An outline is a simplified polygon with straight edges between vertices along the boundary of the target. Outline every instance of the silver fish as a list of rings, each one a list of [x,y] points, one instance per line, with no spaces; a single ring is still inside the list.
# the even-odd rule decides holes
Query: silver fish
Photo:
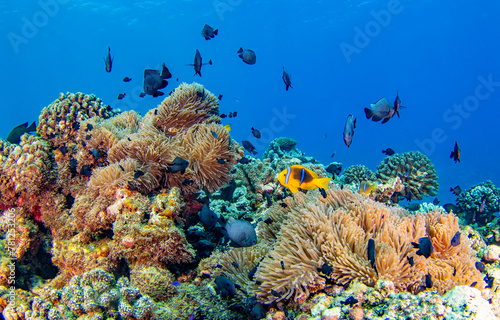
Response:
[[[343,133],[343,139],[345,143],[349,148],[351,145],[354,133],[354,129],[356,128],[356,118],[353,118],[353,114],[349,114],[346,121]]]
[[[375,103],[370,105],[370,108],[366,108],[364,109],[367,119],[372,118],[373,121],[377,122],[383,119],[382,123],[386,123],[388,121],[393,117],[396,112],[394,105],[386,98],[384,97],[380,99]]]

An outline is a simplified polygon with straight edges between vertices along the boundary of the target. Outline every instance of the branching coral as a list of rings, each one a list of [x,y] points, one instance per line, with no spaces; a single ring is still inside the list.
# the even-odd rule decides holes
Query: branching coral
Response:
[[[457,204],[463,213],[463,217],[469,222],[477,222],[484,224],[493,220],[493,213],[498,212],[500,203],[500,189],[496,188],[494,184],[490,181],[487,181],[474,186],[464,192],[460,193],[457,199]]]
[[[364,165],[354,165],[349,167],[344,171],[343,176],[343,180],[345,184],[353,184],[358,185],[363,182],[372,181],[376,181],[377,179],[374,173]]]
[[[456,285],[477,283],[477,288],[483,288],[485,284],[480,273],[474,266],[474,256],[467,238],[462,236],[460,245],[451,246],[451,239],[459,229],[457,217],[452,214],[444,214],[438,211],[423,214],[409,215],[404,210],[389,207],[348,191],[329,189],[325,200],[316,192],[309,192],[307,196],[301,193],[294,194],[294,203],[290,203],[285,209],[289,210],[287,218],[281,226],[272,249],[261,263],[256,274],[256,279],[262,283],[255,291],[259,300],[268,303],[273,301],[292,298],[298,302],[304,301],[311,293],[325,288],[325,279],[330,277],[336,284],[347,285],[356,279],[372,287],[378,279],[392,280],[397,291],[419,292],[426,289],[423,283],[425,274],[429,273],[434,283],[434,289],[442,293]],[[427,235],[434,245],[434,253],[427,259],[418,255],[411,243]],[[367,250],[369,239],[374,239],[376,256],[374,269],[368,259]],[[321,271],[324,263],[333,269],[327,275]],[[414,266],[410,265],[408,257],[413,257]]]
[[[386,158],[378,165],[377,178],[385,183],[391,178],[399,177],[405,186],[406,196],[412,199],[422,200],[425,196],[433,196],[437,194],[439,187],[437,180],[438,178],[434,166],[428,157],[419,152],[405,152],[407,153],[397,154]]]

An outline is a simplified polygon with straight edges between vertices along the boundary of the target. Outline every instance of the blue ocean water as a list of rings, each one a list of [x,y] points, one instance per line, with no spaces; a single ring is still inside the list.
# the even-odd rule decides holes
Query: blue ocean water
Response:
[[[173,1],[147,1],[21,0],[0,2],[1,97],[0,136],[5,138],[14,125],[38,119],[39,111],[58,97],[59,92],[75,92],[94,93],[113,108],[132,109],[143,114],[161,102],[162,98],[140,97],[144,68],[159,68],[164,61],[174,76],[165,90],[166,94],[181,82],[199,82],[216,95],[224,94],[219,108],[222,113],[237,111],[239,116],[223,121],[232,125],[231,134],[236,141],[251,140],[261,155],[272,139],[283,136],[294,138],[300,150],[327,165],[333,160],[343,163],[344,167],[362,163],[374,171],[384,156],[380,151],[389,147],[397,152],[422,151],[435,164],[441,187],[438,195],[442,203],[455,201],[448,187],[459,185],[464,189],[488,179],[500,186],[498,125],[500,117],[500,39],[500,2],[495,0],[477,2],[463,1],[251,1],[247,0]],[[400,110],[401,118],[393,117],[386,125],[366,119],[363,109],[384,96],[393,101],[398,90],[405,109]],[[348,114],[353,114],[358,120],[352,145],[348,148],[342,140],[343,127]],[[213,66],[203,66],[201,79],[188,64],[192,63],[197,48],[205,60],[212,59]],[[243,63],[236,53],[240,47],[252,49],[257,53],[257,62],[254,66]],[[199,34],[205,23],[219,29],[219,35],[207,41]],[[105,72],[103,59],[109,45],[114,59],[112,73]],[[449,156],[456,140],[462,150],[462,162],[455,164]],[[291,75],[293,89],[286,90],[281,78],[283,65]],[[263,136],[259,141],[251,135],[251,126],[259,129]],[[128,83],[121,81],[125,75],[134,79]],[[126,93],[126,99],[117,100],[118,93]]]

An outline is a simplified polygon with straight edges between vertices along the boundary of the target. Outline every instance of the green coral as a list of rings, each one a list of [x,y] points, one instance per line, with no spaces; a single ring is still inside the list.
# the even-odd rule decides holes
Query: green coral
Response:
[[[344,171],[343,178],[343,182],[346,184],[354,184],[358,185],[362,182],[371,181],[376,181],[377,179],[375,173],[363,165],[353,165],[348,168]]]
[[[411,195],[411,199],[421,200],[427,196],[436,196],[439,188],[437,180],[438,178],[433,164],[428,157],[421,153],[412,151],[387,157],[379,164],[377,174],[378,179],[385,183],[391,178],[399,177],[405,186],[406,196]]]
[[[457,204],[463,213],[462,215],[469,223],[476,222],[483,224],[490,222],[493,218],[493,213],[498,212],[500,203],[500,189],[496,188],[494,184],[490,181],[486,181],[478,184],[463,192],[457,197]],[[484,206],[482,205],[484,200]]]

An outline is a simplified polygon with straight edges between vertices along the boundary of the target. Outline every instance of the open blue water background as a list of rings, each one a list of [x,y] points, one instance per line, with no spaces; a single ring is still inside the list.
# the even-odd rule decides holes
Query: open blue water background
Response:
[[[5,138],[14,125],[37,120],[40,110],[58,97],[59,92],[75,92],[94,93],[113,108],[138,111],[143,114],[161,102],[163,98],[140,97],[144,68],[159,68],[164,61],[174,76],[165,90],[166,95],[179,84],[175,80],[200,83],[216,95],[225,95],[219,105],[221,113],[238,112],[237,118],[225,118],[222,124],[231,123],[233,139],[249,140],[256,145],[260,157],[271,139],[281,136],[295,138],[300,150],[328,165],[334,151],[336,160],[345,166],[364,164],[374,171],[384,156],[380,151],[391,146],[396,152],[421,151],[435,164],[441,186],[439,194],[442,203],[455,201],[448,187],[458,185],[465,189],[488,178],[500,187],[499,154],[500,96],[500,0],[487,0],[479,2],[463,1],[251,1],[247,0],[205,1],[95,1],[73,0],[31,1],[0,1],[1,103],[0,136]],[[392,102],[398,90],[405,109],[400,110],[401,118],[393,117],[386,125],[366,120],[363,109],[385,95]],[[349,113],[358,118],[353,144],[348,149],[342,139],[343,126]],[[197,48],[206,62],[211,58],[214,66],[203,66],[201,79],[187,64],[192,63]],[[257,62],[254,66],[243,63],[236,53],[241,46],[256,51]],[[219,35],[208,42],[199,33],[205,23],[219,29]],[[462,162],[456,164],[448,157],[456,140],[462,149]],[[103,60],[109,45],[114,59],[112,73],[105,73]],[[293,89],[286,91],[281,79],[283,65],[291,75]],[[260,142],[251,136],[251,126],[263,131]],[[465,103],[469,109],[457,114],[454,108]],[[134,79],[129,83],[121,82],[125,75]],[[118,93],[127,93],[126,99],[117,100]],[[286,110],[290,118],[279,117]]]

